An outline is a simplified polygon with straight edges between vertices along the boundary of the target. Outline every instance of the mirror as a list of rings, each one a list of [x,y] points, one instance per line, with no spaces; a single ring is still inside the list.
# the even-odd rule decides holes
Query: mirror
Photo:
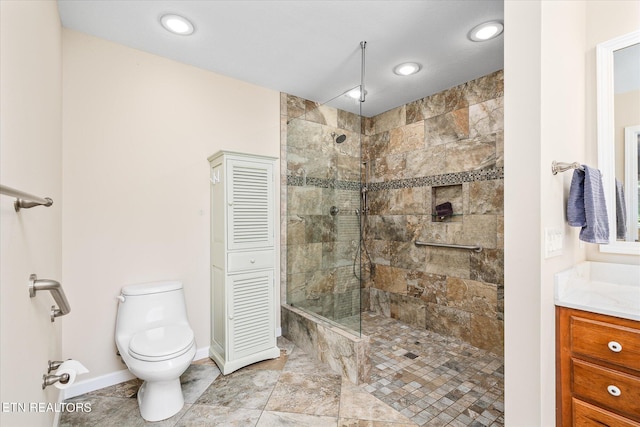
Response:
[[[600,43],[596,49],[597,71],[597,101],[598,165],[602,173],[603,182],[608,213],[610,240],[609,245],[600,245],[600,252],[640,255],[639,223],[639,205],[638,162],[640,122],[640,30]]]

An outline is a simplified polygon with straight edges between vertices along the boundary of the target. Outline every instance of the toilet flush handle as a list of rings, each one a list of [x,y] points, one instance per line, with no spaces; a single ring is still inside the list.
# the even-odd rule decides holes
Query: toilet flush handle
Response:
[[[125,302],[125,298],[124,295],[119,295],[115,297],[117,298],[115,299],[118,299],[120,303],[124,303]]]

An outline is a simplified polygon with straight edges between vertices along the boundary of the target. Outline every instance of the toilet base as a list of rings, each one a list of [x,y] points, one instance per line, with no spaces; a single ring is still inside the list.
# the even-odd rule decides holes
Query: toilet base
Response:
[[[144,381],[139,390],[137,397],[139,408],[142,418],[151,422],[163,420],[171,417],[179,412],[184,407],[184,399],[180,379],[176,379],[165,381]]]

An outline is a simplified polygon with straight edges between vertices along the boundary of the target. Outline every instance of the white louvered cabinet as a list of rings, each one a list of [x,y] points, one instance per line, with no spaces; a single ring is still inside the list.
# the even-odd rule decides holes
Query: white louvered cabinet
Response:
[[[275,191],[276,187],[274,171],[275,158],[222,151],[209,158],[211,170],[211,340],[209,354],[224,375],[255,362],[279,357],[280,351],[276,344],[275,249]]]

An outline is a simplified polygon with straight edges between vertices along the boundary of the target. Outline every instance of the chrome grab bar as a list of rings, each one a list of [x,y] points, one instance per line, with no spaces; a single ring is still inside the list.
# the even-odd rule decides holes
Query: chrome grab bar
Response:
[[[68,314],[70,311],[70,306],[60,283],[56,281],[48,279],[37,279],[36,274],[31,274],[29,278],[29,294],[31,298],[35,297],[37,291],[47,290],[50,291],[58,307],[54,306],[51,307],[51,322],[54,322],[55,318],[61,316]]]
[[[19,212],[21,208],[29,208],[37,206],[44,206],[48,207],[53,204],[53,200],[47,197],[43,198],[2,185],[0,185],[0,194],[7,195],[12,197],[16,197],[14,204],[14,209]]]
[[[475,252],[481,252],[483,247],[478,245],[473,246],[469,245],[458,245],[452,244],[434,243],[418,241],[414,241],[417,246],[426,246],[443,247],[448,248],[463,249],[472,250]]]

